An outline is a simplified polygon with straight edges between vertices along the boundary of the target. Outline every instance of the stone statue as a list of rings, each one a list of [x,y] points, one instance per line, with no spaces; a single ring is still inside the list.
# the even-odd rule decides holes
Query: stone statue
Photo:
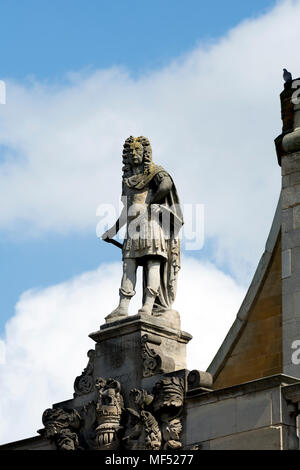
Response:
[[[142,136],[136,138],[131,136],[125,140],[123,148],[123,162],[122,199],[124,207],[119,218],[114,225],[101,236],[103,240],[110,242],[122,226],[126,225],[126,234],[122,248],[123,260],[123,274],[120,291],[120,299],[118,307],[105,318],[108,323],[128,316],[128,310],[130,299],[135,295],[136,273],[138,265],[143,267],[143,304],[139,312],[151,315],[162,315],[170,310],[176,294],[177,274],[180,268],[180,242],[178,237],[179,231],[183,223],[183,219],[176,188],[171,177],[163,167],[157,165],[152,162],[152,150],[149,140]]]

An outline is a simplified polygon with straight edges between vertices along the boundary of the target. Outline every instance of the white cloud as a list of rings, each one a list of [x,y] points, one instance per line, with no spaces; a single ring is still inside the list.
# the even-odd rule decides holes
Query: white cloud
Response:
[[[0,167],[0,200],[5,202],[0,212],[0,225],[1,229],[31,233],[50,231],[62,232],[91,230],[96,225],[95,210],[100,202],[118,202],[120,190],[121,149],[124,139],[129,135],[146,135],[151,139],[155,160],[169,169],[177,183],[182,202],[206,203],[206,236],[217,240],[216,253],[217,262],[227,262],[237,274],[244,277],[254,268],[266,237],[280,189],[280,172],[276,162],[273,140],[280,131],[279,93],[282,88],[282,66],[298,74],[298,58],[300,1],[284,1],[265,15],[242,23],[213,44],[200,44],[197,49],[162,69],[134,80],[126,71],[117,68],[89,73],[73,74],[67,86],[51,86],[35,82],[30,88],[20,83],[7,82],[7,104],[1,107],[0,124],[0,144],[7,146],[5,161]]]
[[[24,293],[17,304],[15,315],[6,325],[6,363],[0,366],[0,439],[2,443],[32,436],[41,426],[41,416],[44,409],[59,401],[72,398],[74,379],[87,364],[86,353],[95,343],[87,337],[89,333],[96,330],[104,321],[104,317],[116,306],[121,272],[121,263],[101,265],[97,271],[88,272],[66,282],[40,290],[31,290]],[[181,312],[182,328],[195,335],[188,348],[188,368],[206,369],[223,340],[224,332],[230,327],[242,298],[244,291],[229,277],[210,264],[197,261],[190,258],[184,258],[180,279],[177,300],[174,306]],[[137,296],[131,307],[131,314],[137,311],[141,299]]]

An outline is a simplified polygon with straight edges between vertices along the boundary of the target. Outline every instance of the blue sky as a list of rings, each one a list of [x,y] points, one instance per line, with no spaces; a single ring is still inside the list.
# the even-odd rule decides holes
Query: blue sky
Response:
[[[151,7],[148,1],[116,0],[109,2],[97,0],[88,0],[84,2],[77,0],[0,0],[1,21],[0,36],[1,78],[27,83],[33,80],[45,81],[51,85],[65,80],[66,74],[84,69],[90,70],[121,66],[127,68],[134,77],[167,65],[171,61],[187,53],[202,41],[209,42],[214,41],[229,29],[247,18],[257,16],[272,6],[275,2],[268,0],[245,2],[231,0],[210,2],[195,0],[182,1],[176,0],[151,1]],[[30,288],[44,287],[67,279],[84,271],[96,268],[101,261],[119,260],[119,253],[112,247],[104,247],[96,238],[94,233],[73,233],[68,235],[52,234],[38,234],[32,238],[22,237],[19,233],[2,229],[0,236],[0,308],[1,314],[0,333],[3,329],[6,321],[13,313],[15,305],[21,293]],[[211,255],[210,244],[206,244],[202,251],[193,255],[203,257]],[[4,153],[0,148],[0,161]],[[23,191],[16,187],[15,191]]]
[[[271,0],[254,0],[250,1],[228,0],[216,0],[212,1],[194,0],[117,0],[108,1],[96,0],[0,0],[1,16],[0,41],[1,70],[3,76],[20,80],[32,75],[40,79],[61,81],[65,73],[88,67],[95,68],[106,68],[118,65],[128,67],[133,74],[144,73],[154,68],[161,67],[173,59],[195,47],[200,40],[212,41],[222,35],[233,26],[245,19],[260,14],[276,3]]]

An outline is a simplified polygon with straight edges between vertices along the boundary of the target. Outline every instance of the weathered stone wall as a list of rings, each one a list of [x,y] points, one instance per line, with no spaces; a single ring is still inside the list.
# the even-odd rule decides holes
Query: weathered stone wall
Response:
[[[282,372],[282,331],[281,324],[282,304],[281,281],[281,238],[279,237],[277,241],[271,262],[256,298],[250,309],[247,321],[236,342],[223,367],[215,378],[214,387],[216,389],[230,386],[272,375]]]
[[[192,395],[188,393],[186,400],[185,439],[184,447],[188,448],[198,444],[201,451],[210,449],[221,450],[256,450],[269,450],[298,449],[298,441],[295,416],[294,412],[296,408],[285,400],[283,390],[294,383],[299,387],[299,381],[288,376],[278,375],[240,385],[205,393],[201,393]]]
[[[283,272],[282,276],[283,312],[282,318],[283,326],[283,369],[285,373],[300,378],[300,365],[293,363],[292,357],[293,353],[293,342],[300,339],[300,151],[295,153],[283,156],[281,161],[282,169],[282,247]]]

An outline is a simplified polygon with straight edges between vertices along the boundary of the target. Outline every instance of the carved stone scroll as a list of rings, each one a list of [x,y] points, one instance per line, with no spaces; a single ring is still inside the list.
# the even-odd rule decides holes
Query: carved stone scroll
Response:
[[[192,370],[188,375],[187,379],[188,385],[188,389],[190,390],[198,388],[202,388],[205,390],[210,390],[212,389],[213,381],[212,375],[210,373],[198,370]]]
[[[92,391],[94,387],[93,373],[95,352],[94,350],[89,350],[87,354],[89,360],[87,365],[80,376],[76,377],[74,384],[74,391],[75,389],[74,397],[86,394]]]
[[[160,356],[154,349],[150,347],[148,343],[152,343],[154,341],[150,335],[144,334],[141,339],[142,343],[142,347],[143,369],[143,377],[148,377],[160,372],[161,364],[162,364],[162,360]],[[160,344],[161,342],[160,340],[156,340],[155,344]]]
[[[171,371],[175,369],[175,364],[174,359],[169,357],[165,355],[160,351],[161,339],[154,335],[148,334],[144,334],[141,339],[142,343],[143,372],[143,377],[149,377],[157,374]]]

